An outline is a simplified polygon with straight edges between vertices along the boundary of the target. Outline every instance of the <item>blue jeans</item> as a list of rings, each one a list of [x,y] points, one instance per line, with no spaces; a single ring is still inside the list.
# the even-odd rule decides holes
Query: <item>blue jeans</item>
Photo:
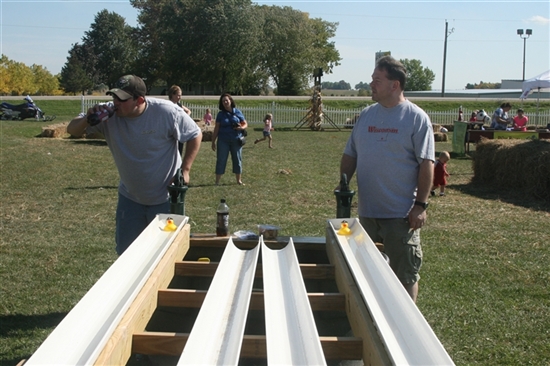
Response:
[[[170,212],[170,205],[169,200],[162,204],[150,206],[143,205],[129,199],[119,193],[118,198],[118,203],[116,213],[116,231],[115,235],[116,247],[116,251],[118,255],[122,254],[151,222],[155,218],[157,214]]]
[[[218,138],[217,143],[217,150],[216,148],[217,156],[215,174],[220,175],[225,173],[226,166],[229,153],[231,153],[232,165],[232,172],[236,174],[242,174],[242,147],[238,143],[237,139],[223,140]]]

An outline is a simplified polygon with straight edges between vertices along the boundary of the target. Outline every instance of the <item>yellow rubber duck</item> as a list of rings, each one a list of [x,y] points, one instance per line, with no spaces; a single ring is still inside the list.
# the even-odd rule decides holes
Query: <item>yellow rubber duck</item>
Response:
[[[178,226],[174,223],[173,219],[169,218],[168,218],[166,222],[167,222],[163,230],[166,231],[176,231],[177,227]]]
[[[337,233],[339,235],[347,235],[351,234],[351,230],[349,227],[347,222],[346,221],[342,221],[341,226]]]

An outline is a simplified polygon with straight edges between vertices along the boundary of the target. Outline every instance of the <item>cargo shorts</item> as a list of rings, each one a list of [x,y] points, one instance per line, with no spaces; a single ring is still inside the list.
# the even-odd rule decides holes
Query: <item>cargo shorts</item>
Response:
[[[408,219],[404,218],[392,219],[381,219],[360,217],[360,223],[373,241],[384,244],[384,251],[389,258],[390,266],[402,284],[411,284],[415,283],[420,279],[419,272],[422,262],[423,255],[420,240],[420,229],[408,232],[410,228]]]

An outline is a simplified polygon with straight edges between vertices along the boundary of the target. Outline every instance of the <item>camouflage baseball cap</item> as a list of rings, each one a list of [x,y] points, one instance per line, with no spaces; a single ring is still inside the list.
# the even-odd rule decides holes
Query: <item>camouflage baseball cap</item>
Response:
[[[122,100],[126,100],[134,97],[145,96],[146,94],[146,87],[144,81],[139,77],[135,75],[125,75],[120,78],[115,84],[113,88],[106,92],[107,95],[114,95]]]

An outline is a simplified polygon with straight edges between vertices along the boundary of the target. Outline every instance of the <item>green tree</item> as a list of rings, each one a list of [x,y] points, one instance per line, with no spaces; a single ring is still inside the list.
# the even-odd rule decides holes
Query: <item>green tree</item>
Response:
[[[325,22],[319,19],[309,19],[308,14],[296,10],[290,7],[262,6],[261,8],[264,15],[263,36],[262,42],[266,47],[264,54],[263,66],[277,87],[277,95],[296,95],[301,93],[307,86],[312,77],[313,71],[317,68],[322,68],[325,73],[330,73],[340,60],[339,55],[333,44],[327,41],[335,35],[336,23]]]
[[[466,89],[500,89],[501,87],[501,83],[488,83],[481,81],[480,82],[478,85],[477,83],[472,85],[473,84],[468,83],[466,86]]]
[[[136,32],[138,47],[134,69],[136,74],[147,80],[149,85],[155,85],[159,82],[166,85],[167,76],[164,72],[163,66],[164,64],[165,46],[161,39],[161,37],[165,24],[160,13],[169,1],[163,0],[154,1],[144,0],[130,0],[131,5],[139,11],[137,19],[138,25]]]
[[[80,45],[75,44],[71,50],[66,62],[61,71],[60,78],[60,86],[68,93],[74,93],[72,94],[80,93],[84,95],[90,89],[94,86],[91,77],[86,72],[83,61],[79,58],[79,51]]]
[[[414,59],[401,59],[400,62],[404,65],[407,72],[407,80],[404,91],[427,91],[431,90],[431,86],[435,78],[434,72],[427,68],[422,67],[421,61]]]
[[[343,80],[342,80],[338,82],[324,82],[321,84],[323,89],[327,89],[344,90],[349,90],[351,89],[351,85]]]
[[[330,23],[317,19],[309,19],[308,15],[288,7],[255,6],[250,0],[210,0],[206,2],[197,0],[130,0],[131,4],[139,10],[137,37],[140,47],[137,54],[136,71],[149,80],[149,84],[165,81],[166,85],[193,85],[195,90],[208,85],[218,91],[228,91],[239,94],[256,94],[266,91],[271,83],[275,84],[280,94],[298,94],[307,87],[314,69],[321,68],[327,73],[332,72],[333,67],[339,64],[340,58],[334,44],[328,41],[335,35],[336,23]]]
[[[355,90],[367,90],[365,91],[371,90],[370,83],[360,82],[354,86]]]
[[[134,35],[134,28],[126,24],[125,19],[119,15],[104,9],[97,14],[90,30],[86,32],[82,40],[85,52],[81,59],[84,63],[84,68],[88,75],[92,75],[92,79],[95,85],[103,83],[110,85],[114,84],[121,75],[131,73],[135,61],[137,56],[137,45]]]
[[[140,10],[139,20],[141,27],[139,34],[142,44],[153,46],[148,50],[140,51],[138,58],[141,65],[146,64],[141,60],[147,60],[147,70],[143,70],[145,75],[150,75],[152,79],[166,81],[167,85],[178,84],[212,85],[219,91],[230,91],[234,93],[242,94],[250,90],[258,90],[264,83],[265,75],[259,67],[261,52],[258,34],[260,30],[256,12],[250,0],[211,0],[207,2],[195,0],[163,0],[159,1],[141,0],[131,0],[132,5]]]

